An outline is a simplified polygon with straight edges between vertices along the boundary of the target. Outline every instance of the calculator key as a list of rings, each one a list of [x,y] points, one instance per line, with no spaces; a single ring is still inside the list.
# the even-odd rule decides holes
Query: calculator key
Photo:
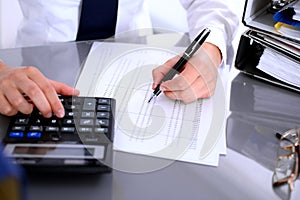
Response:
[[[92,119],[81,119],[80,121],[80,125],[83,126],[93,126],[94,124],[94,120]]]
[[[97,118],[102,118],[109,119],[110,115],[109,116],[109,112],[97,112]]]
[[[67,117],[77,117],[78,116],[78,112],[69,112],[67,111],[65,115]]]
[[[59,96],[59,100],[60,100],[62,104],[65,104],[65,99],[64,99],[60,97]]]
[[[95,133],[104,133],[104,134],[108,132],[108,128],[95,128]]]
[[[98,105],[97,107],[97,111],[110,111],[110,106],[108,105]]]
[[[25,131],[25,128],[27,127],[23,126],[13,126],[12,129],[14,131]]]
[[[24,132],[13,132],[13,131],[9,133],[9,137],[12,138],[22,138],[24,136]]]
[[[86,111],[89,110],[95,110],[96,103],[96,99],[92,98],[88,98],[84,99],[84,101],[82,109]]]
[[[42,131],[42,126],[30,126],[29,130],[32,131]]]
[[[46,132],[58,132],[59,130],[59,128],[57,127],[51,126],[47,126],[45,129]]]
[[[81,117],[84,118],[94,118],[95,114],[96,113],[91,111],[89,112],[84,111],[83,113],[82,111]]]
[[[27,134],[27,138],[37,138],[35,139],[41,138],[42,135],[41,132],[28,132]]]
[[[73,127],[62,127],[61,130],[63,132],[71,133],[75,132],[75,128]]]
[[[103,119],[99,119],[97,120],[96,121],[96,125],[100,126],[99,125],[102,127],[108,127],[109,125],[109,120]]]
[[[110,99],[99,99],[98,102],[98,104],[107,105],[111,104],[110,103]]]
[[[49,123],[53,125],[57,124],[58,122],[58,120],[56,119],[51,119]]]
[[[41,119],[36,119],[34,123],[37,124],[41,124]]]
[[[80,105],[82,101],[82,99],[77,97],[72,97],[69,102],[76,105]]]
[[[78,105],[66,105],[63,107],[67,110],[77,110],[81,107]]]
[[[27,118],[18,118],[20,119],[16,119],[15,124],[22,125],[27,125],[29,121],[29,119]]]
[[[74,125],[75,123],[74,124],[74,119],[64,119],[63,122],[64,125]]]
[[[91,133],[92,132],[92,128],[82,127],[80,127],[79,130],[80,133]]]

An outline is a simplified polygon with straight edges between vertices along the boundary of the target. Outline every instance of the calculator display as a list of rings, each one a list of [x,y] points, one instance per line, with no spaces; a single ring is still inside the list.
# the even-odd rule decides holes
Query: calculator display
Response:
[[[13,154],[39,155],[56,156],[61,156],[65,157],[72,156],[79,156],[77,157],[86,156],[90,156],[94,154],[94,149],[88,148],[90,149],[80,148],[73,148],[53,147],[30,147],[16,146],[13,151]]]
[[[13,157],[34,158],[64,158],[87,159],[103,159],[104,157],[105,152],[105,148],[104,146],[96,145],[98,146],[93,145],[89,145],[85,146],[81,145],[52,145],[30,144],[8,144],[5,148],[6,152]]]

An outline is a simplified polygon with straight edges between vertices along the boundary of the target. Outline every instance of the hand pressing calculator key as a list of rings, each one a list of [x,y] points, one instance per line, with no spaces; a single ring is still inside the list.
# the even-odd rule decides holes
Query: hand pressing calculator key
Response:
[[[4,151],[7,156],[11,158],[14,162],[23,166],[27,170],[31,172],[60,172],[93,173],[110,172],[112,159],[112,145],[114,133],[115,98],[88,97],[60,96],[59,97],[65,109],[65,114],[64,118],[59,118],[53,115],[51,118],[44,118],[36,107],[30,115],[19,113],[11,117],[6,135],[3,141],[5,146]]]

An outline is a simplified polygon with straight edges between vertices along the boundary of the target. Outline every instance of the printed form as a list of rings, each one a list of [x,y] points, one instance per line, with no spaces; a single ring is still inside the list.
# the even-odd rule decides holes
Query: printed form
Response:
[[[165,62],[169,59],[183,52],[184,48],[173,48],[170,50],[165,48],[143,45],[119,43],[99,43],[94,44],[83,68],[76,86],[81,91],[81,95],[108,97],[116,99],[114,150],[144,155],[208,165],[217,166],[220,154],[226,154],[225,123],[225,106],[217,100],[223,97],[224,90],[220,80],[213,97],[208,99],[200,99],[192,103],[187,104],[177,101],[169,99],[162,94],[148,104],[148,101],[152,94],[152,70]]]

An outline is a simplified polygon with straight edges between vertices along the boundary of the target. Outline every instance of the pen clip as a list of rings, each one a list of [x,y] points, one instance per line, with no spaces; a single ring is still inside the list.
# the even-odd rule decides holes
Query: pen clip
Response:
[[[188,48],[185,53],[187,54],[185,55],[189,57],[188,58],[192,57],[192,56],[198,49],[198,47],[202,45],[210,33],[211,32],[210,29],[206,28],[204,29],[203,29],[201,33],[196,37]]]

